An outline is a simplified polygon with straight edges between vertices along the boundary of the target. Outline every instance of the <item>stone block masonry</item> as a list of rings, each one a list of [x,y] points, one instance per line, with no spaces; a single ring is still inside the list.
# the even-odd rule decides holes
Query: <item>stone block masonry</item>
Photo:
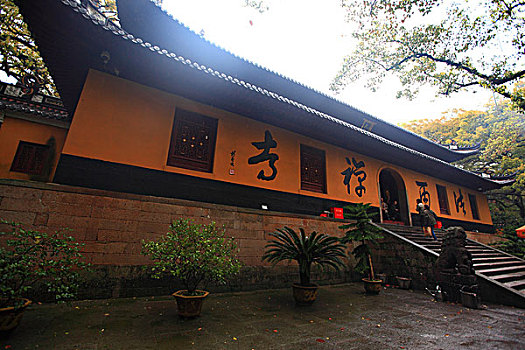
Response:
[[[397,285],[396,276],[403,277],[407,277],[412,279],[411,288],[421,290],[425,288],[435,289],[436,283],[436,278],[434,268],[434,264],[437,257],[402,240],[384,233],[384,237],[373,251],[374,266],[377,273],[383,273],[387,275],[387,280],[388,284]]]
[[[150,263],[149,259],[140,254],[142,240],[156,239],[167,231],[170,223],[180,218],[186,218],[198,223],[209,223],[214,220],[219,226],[224,225],[227,233],[236,239],[239,249],[239,256],[245,267],[241,276],[231,284],[230,288],[238,290],[279,287],[285,286],[298,279],[296,267],[283,264],[277,268],[271,268],[260,260],[270,232],[287,225],[295,230],[302,226],[307,232],[316,231],[338,236],[343,234],[340,220],[304,215],[281,213],[182,200],[130,194],[52,184],[12,180],[0,180],[0,218],[21,223],[27,227],[47,232],[69,228],[69,233],[79,242],[84,244],[82,252],[95,271],[87,277],[89,287],[83,297],[101,297],[143,295],[165,293],[166,286],[174,284],[150,280],[139,267]],[[352,279],[351,273],[332,274],[319,271],[314,274],[319,283],[343,282]]]

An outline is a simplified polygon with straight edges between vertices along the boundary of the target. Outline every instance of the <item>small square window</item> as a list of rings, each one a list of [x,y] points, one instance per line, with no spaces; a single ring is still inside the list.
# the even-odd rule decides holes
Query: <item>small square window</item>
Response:
[[[11,167],[10,171],[23,173],[33,175],[41,175],[49,152],[49,146],[45,145],[21,141],[20,141]]]
[[[479,212],[477,204],[476,196],[471,194],[468,194],[469,201],[471,209],[473,219],[475,220],[479,220],[480,219]]]
[[[170,147],[168,156],[167,165],[205,172],[212,172],[218,120],[181,109],[177,109],[175,116]]]
[[[436,185],[440,210],[440,213],[450,215],[450,210],[449,206],[448,199],[447,191],[445,186],[437,185]]]
[[[312,147],[301,145],[300,148],[301,176],[301,189],[322,193],[326,193],[326,175],[325,152],[321,150]]]

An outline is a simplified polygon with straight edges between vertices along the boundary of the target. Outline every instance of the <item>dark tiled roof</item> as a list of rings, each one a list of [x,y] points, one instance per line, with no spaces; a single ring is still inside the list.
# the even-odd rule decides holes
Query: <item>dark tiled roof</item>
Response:
[[[213,67],[217,70],[262,87],[328,114],[345,121],[355,126],[369,130],[380,136],[421,152],[449,162],[457,160],[477,152],[477,149],[459,152],[435,143],[416,134],[368,114],[345,103],[338,99],[321,92],[246,59],[242,58],[197,34],[171,15],[167,13],[150,0],[117,0],[120,22],[123,29],[150,42],[158,45],[170,51],[174,51],[186,58],[204,65]],[[367,129],[365,124],[372,128]]]
[[[69,120],[69,115],[62,103],[60,99],[40,94],[35,94],[31,96],[24,96],[22,87],[0,82],[0,109],[4,109],[43,117],[49,119],[53,119],[63,121]]]
[[[118,54],[125,57],[125,61],[118,61],[126,71],[109,72],[151,86],[159,84],[158,88],[169,92],[180,93],[189,98],[196,96],[197,100],[229,110],[234,106],[236,112],[250,117],[250,113],[264,122],[274,123],[279,126],[281,121],[307,135],[337,145],[423,173],[472,188],[485,190],[500,187],[497,183],[480,177],[473,173],[451,165],[446,162],[392,141],[283,95],[225,73],[143,40],[129,33],[110,22],[93,8],[85,7],[75,0],[44,0],[36,7],[20,2],[22,13],[29,18],[30,25],[37,25],[43,41],[39,46],[53,61],[49,68],[59,73],[60,78],[53,75],[58,85],[71,86],[77,91],[60,90],[62,96],[69,93],[70,108],[74,108],[83,83],[83,78],[90,67],[107,71],[108,67],[94,61],[103,47],[111,48],[114,55]],[[71,77],[71,68],[63,69],[65,58],[57,53],[56,35],[49,30],[50,23],[42,22],[41,11],[52,11],[48,16],[60,16],[61,21],[67,21],[89,34],[79,35],[79,39],[96,38],[91,47],[86,43],[82,43],[79,50],[80,54],[74,58],[69,57],[81,70]],[[89,28],[89,24],[80,22],[78,17],[51,4],[60,2],[79,14],[93,24],[96,28]],[[57,29],[62,31],[64,46],[72,41],[64,22]],[[264,111],[257,110],[257,104],[265,103]],[[183,80],[178,85],[172,82],[173,77]],[[148,59],[138,66],[134,60]],[[142,51],[135,50],[130,44],[140,47]],[[142,54],[149,50],[149,55]],[[52,20],[57,24],[58,18]],[[111,33],[112,37],[108,37],[107,33]],[[285,114],[287,120],[282,121]],[[146,55],[140,57],[133,55]]]

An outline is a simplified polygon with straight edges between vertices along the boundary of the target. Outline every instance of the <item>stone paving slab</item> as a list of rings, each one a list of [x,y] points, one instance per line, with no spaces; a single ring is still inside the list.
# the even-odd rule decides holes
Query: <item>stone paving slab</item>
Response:
[[[309,307],[295,306],[291,294],[291,289],[269,290],[241,293],[212,294],[206,299],[201,317],[187,320],[177,317],[176,302],[170,297],[156,297],[82,301],[58,305],[46,304],[33,306],[27,311],[21,324],[8,339],[0,340],[0,349],[241,349],[470,349],[525,349],[525,310],[499,305],[489,304],[478,310],[465,308],[458,304],[435,302],[429,294],[385,287],[377,297],[364,295],[360,282],[342,285],[321,287],[316,303]]]

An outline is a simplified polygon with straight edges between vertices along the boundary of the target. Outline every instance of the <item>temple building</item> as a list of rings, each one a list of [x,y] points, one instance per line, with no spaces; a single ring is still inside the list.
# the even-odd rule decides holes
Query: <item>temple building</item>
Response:
[[[3,85],[0,91],[1,122],[0,133],[0,178],[29,179],[39,176],[58,184],[275,211],[316,215],[352,203],[371,203],[380,213],[379,219],[407,225],[415,224],[417,198],[429,205],[446,226],[457,224],[471,230],[492,231],[492,222],[485,192],[503,185],[450,164],[477,151],[446,148],[384,121],[218,47],[192,31],[149,0],[117,1],[120,24],[112,23],[88,1],[63,0],[17,1],[60,93],[61,100],[43,96],[27,87]]]

